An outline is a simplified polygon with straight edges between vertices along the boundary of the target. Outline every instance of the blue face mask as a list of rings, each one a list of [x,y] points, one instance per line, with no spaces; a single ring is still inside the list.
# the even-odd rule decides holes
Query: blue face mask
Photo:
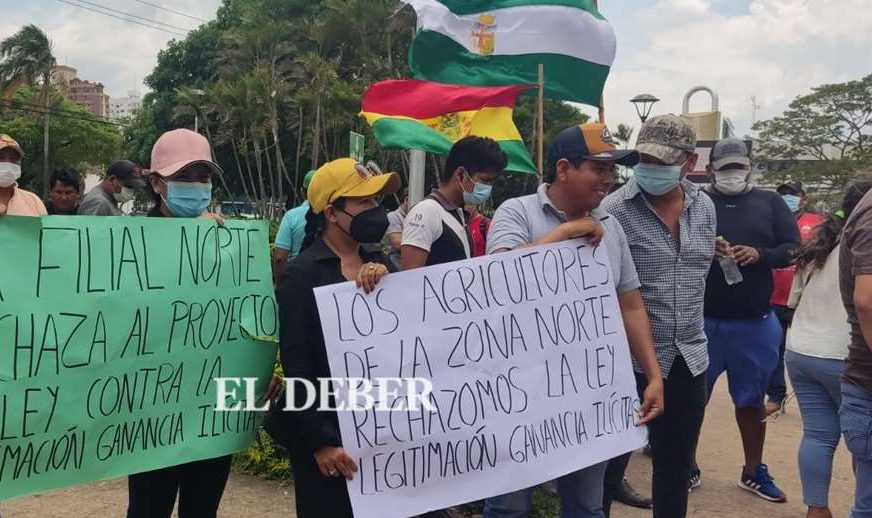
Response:
[[[652,164],[640,163],[633,168],[635,181],[644,192],[655,196],[659,196],[665,194],[676,187],[680,183],[682,166],[681,165],[669,166],[664,166]]]
[[[200,217],[212,201],[212,183],[188,182],[173,182],[171,181],[167,183],[167,195],[165,202],[169,210],[176,217],[193,218]]]
[[[794,195],[782,195],[782,198],[788,206],[790,210],[794,213],[798,212],[800,207],[801,197]]]
[[[488,201],[491,196],[493,186],[474,182],[474,188],[472,192],[463,192],[464,203],[471,205],[481,205]]]

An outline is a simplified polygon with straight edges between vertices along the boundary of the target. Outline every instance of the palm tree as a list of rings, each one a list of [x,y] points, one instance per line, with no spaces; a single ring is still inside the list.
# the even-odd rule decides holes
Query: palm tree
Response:
[[[325,101],[338,78],[337,68],[339,60],[326,58],[316,52],[308,52],[298,59],[297,79],[303,86],[302,94],[313,103],[312,111],[314,118],[312,134],[311,166],[314,170],[319,164],[319,158],[322,151],[321,146],[324,121],[323,109]]]
[[[219,130],[217,136],[218,142],[230,145],[237,165],[237,169],[246,197],[250,202],[252,198],[263,200],[264,193],[258,191],[247,151],[248,147],[248,135],[258,116],[253,105],[247,82],[243,77],[237,78],[220,80],[210,89],[208,97],[211,101],[211,108],[220,117]],[[238,153],[242,149],[246,166],[244,170]]]
[[[0,42],[0,78],[2,82],[3,99],[8,102],[16,91],[25,84],[36,84],[37,79],[41,79],[41,89],[40,100],[44,110],[43,119],[43,191],[48,193],[49,159],[49,145],[51,74],[57,61],[52,52],[52,43],[46,34],[33,24],[22,27],[16,34],[6,38]]]
[[[634,128],[628,125],[622,123],[618,123],[617,129],[613,134],[613,138],[623,144],[624,148],[628,147],[629,143],[632,138],[634,132]]]
[[[204,90],[188,87],[183,87],[176,89],[174,114],[176,118],[188,118],[193,117],[197,120],[202,121],[203,127],[210,145],[213,160],[217,159],[214,146],[214,142],[210,126],[209,121],[204,110],[205,106],[204,98],[206,94]],[[222,173],[218,175],[219,179],[227,196],[233,196]]]
[[[274,195],[283,198],[283,179],[291,182],[284,162],[279,134],[279,101],[287,97],[290,91],[286,79],[293,64],[293,29],[291,25],[277,21],[264,11],[252,11],[247,23],[224,38],[229,48],[219,58],[223,63],[223,67],[226,77],[253,72],[259,77],[258,89],[262,97],[260,101],[266,108],[269,116],[268,125],[275,156],[276,168]]]

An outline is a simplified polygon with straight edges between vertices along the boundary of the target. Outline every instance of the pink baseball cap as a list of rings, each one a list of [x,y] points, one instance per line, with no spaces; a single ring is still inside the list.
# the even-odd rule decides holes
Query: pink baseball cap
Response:
[[[223,174],[222,169],[212,161],[211,149],[208,141],[204,136],[187,129],[177,129],[163,133],[154,145],[152,151],[150,172],[159,174],[163,177],[170,177],[188,166],[198,163],[208,164],[215,174]]]

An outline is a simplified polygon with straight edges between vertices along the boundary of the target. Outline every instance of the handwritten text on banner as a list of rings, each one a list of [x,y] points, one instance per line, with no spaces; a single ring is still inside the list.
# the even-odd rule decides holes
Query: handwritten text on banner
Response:
[[[349,283],[315,290],[333,376],[371,379],[393,377],[422,377],[433,381],[432,410],[402,411],[371,410],[338,412],[344,446],[361,468],[348,487],[356,518],[403,517],[529,487],[630,451],[645,444],[646,432],[634,425],[639,404],[626,338],[605,247],[590,248],[581,240],[528,249],[391,275],[368,297]],[[348,391],[338,394],[337,405],[348,401]],[[397,396],[396,406],[401,406],[403,396]]]
[[[265,223],[228,222],[223,228],[205,220],[67,217],[28,218],[0,217],[0,495],[2,499],[229,454],[248,445],[261,420],[255,412],[215,412],[215,377],[259,377],[264,388],[275,359],[275,345],[252,339],[277,335],[277,312],[271,280]]]

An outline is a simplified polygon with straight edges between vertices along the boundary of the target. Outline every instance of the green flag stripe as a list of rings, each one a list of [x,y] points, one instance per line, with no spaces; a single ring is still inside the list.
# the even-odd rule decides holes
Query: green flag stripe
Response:
[[[507,170],[516,172],[532,174],[537,174],[537,170],[529,154],[523,141],[497,141],[507,156],[508,160]]]
[[[442,134],[422,123],[412,119],[394,118],[383,118],[376,121],[372,126],[373,133],[381,146],[387,148],[410,149],[417,149],[440,154],[449,152],[452,142]]]
[[[454,13],[460,15],[464,15],[490,12],[499,9],[515,7],[545,5],[551,5],[573,7],[581,9],[589,12],[598,18],[605,19],[599,12],[594,4],[593,0],[479,0],[437,0],[450,9]]]
[[[447,153],[451,148],[453,144],[450,140],[440,133],[426,125],[413,119],[395,118],[382,118],[375,122],[372,127],[373,132],[380,145],[385,148],[406,149],[418,149],[439,154]],[[525,173],[536,174],[536,169],[522,141],[508,141],[497,141],[507,155],[508,161],[507,170]]]
[[[545,64],[545,93],[547,97],[595,105],[599,105],[602,94],[602,89],[609,72],[609,67],[559,54],[548,54],[496,55],[484,56],[472,53],[451,38],[435,31],[424,30],[417,34],[410,49],[409,60],[410,68],[416,78],[446,83],[491,86],[538,83],[537,64]]]

